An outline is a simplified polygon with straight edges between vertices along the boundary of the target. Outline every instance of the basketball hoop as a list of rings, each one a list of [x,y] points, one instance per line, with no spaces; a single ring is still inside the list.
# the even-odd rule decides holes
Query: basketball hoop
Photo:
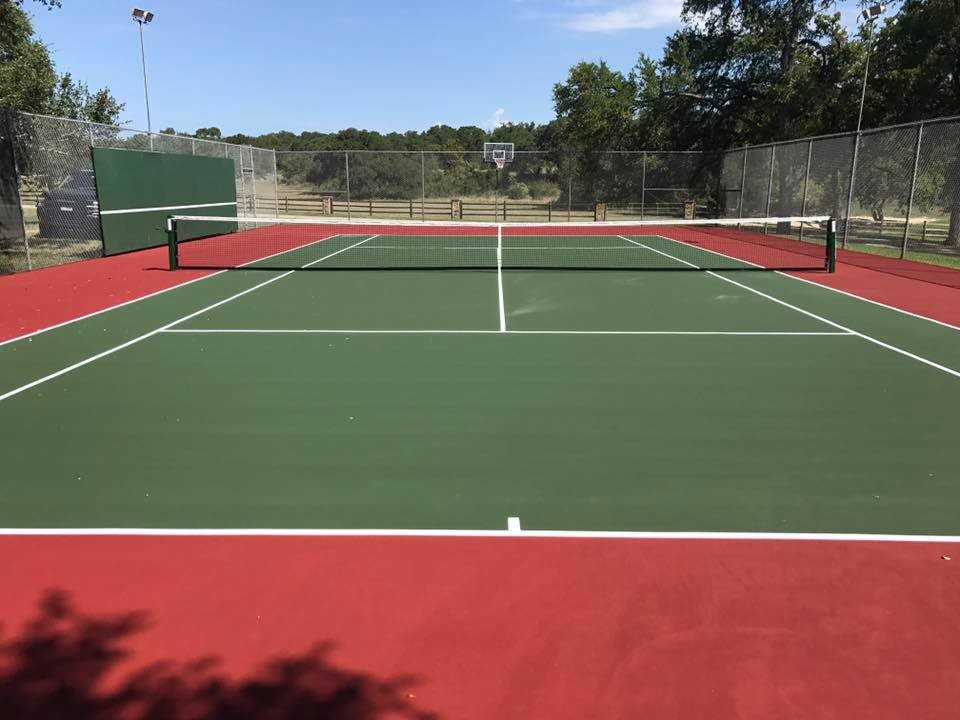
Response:
[[[485,162],[494,163],[498,170],[502,170],[506,163],[512,162],[514,158],[514,147],[513,143],[484,143],[483,154],[483,158]]]

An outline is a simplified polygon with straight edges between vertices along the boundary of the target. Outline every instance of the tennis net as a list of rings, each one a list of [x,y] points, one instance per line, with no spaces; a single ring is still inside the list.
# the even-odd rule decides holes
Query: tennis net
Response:
[[[171,268],[236,268],[281,270],[384,269],[621,269],[630,270],[833,269],[835,222],[826,217],[566,223],[543,224],[515,223],[413,222],[290,217],[256,218],[173,216],[168,220]]]

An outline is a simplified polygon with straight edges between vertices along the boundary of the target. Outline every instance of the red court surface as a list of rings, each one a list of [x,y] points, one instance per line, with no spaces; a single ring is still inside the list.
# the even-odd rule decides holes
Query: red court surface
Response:
[[[204,271],[186,270],[175,273],[168,272],[167,248],[155,248],[128,254],[83,261],[0,277],[0,341],[12,338],[65,322],[173,287],[211,273]]]
[[[229,706],[237,717],[308,717],[296,709],[326,707],[330,717],[545,718],[794,718],[953,719],[960,704],[960,627],[955,617],[960,588],[960,558],[948,560],[956,546],[937,543],[533,538],[315,537],[4,537],[0,539],[3,635],[0,639],[0,699],[11,717],[222,717]]]
[[[960,271],[941,268],[954,276],[957,285],[940,284],[843,263],[844,254],[841,250],[836,273],[790,273],[825,286],[955,326],[960,327]],[[943,279],[946,273],[938,272],[937,277]]]

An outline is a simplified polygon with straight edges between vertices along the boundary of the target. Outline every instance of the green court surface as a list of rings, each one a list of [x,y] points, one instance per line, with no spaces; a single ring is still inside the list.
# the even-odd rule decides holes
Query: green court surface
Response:
[[[960,398],[960,336],[955,329],[849,297],[779,273],[495,270],[290,272],[236,269],[0,348],[0,429],[7,482],[0,486],[0,526],[12,528],[196,528],[503,529],[509,517],[519,517],[524,529],[960,534],[960,453],[956,452]],[[628,248],[668,267],[671,259],[656,251],[656,237]],[[379,252],[394,245],[389,237],[377,239]]]

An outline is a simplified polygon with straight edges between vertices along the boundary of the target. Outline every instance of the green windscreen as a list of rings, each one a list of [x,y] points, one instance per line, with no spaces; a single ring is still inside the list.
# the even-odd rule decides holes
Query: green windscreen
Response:
[[[229,159],[99,148],[93,148],[93,158],[103,235],[104,253],[108,255],[167,244],[166,220],[170,215],[185,214],[235,217],[237,212],[234,162]]]

